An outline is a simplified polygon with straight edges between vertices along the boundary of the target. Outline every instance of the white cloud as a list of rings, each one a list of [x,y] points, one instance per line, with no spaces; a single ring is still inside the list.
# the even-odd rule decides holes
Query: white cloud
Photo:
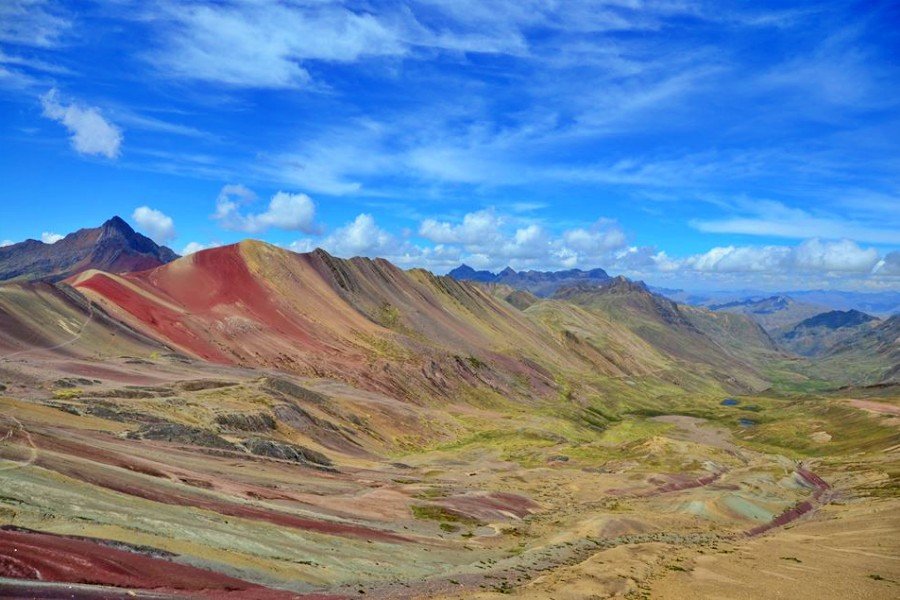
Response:
[[[893,251],[886,254],[876,265],[873,270],[873,274],[880,276],[886,276],[891,277],[896,276],[900,276],[900,251]]]
[[[715,247],[703,254],[688,258],[684,263],[688,268],[699,271],[732,272],[765,272],[782,269],[791,252],[790,248],[775,246],[753,247],[749,246],[741,247],[730,246],[726,247]]]
[[[794,265],[798,270],[837,272],[869,273],[879,260],[878,251],[874,248],[862,248],[852,241],[845,239],[834,242],[826,242],[816,238],[805,241],[793,250]]]
[[[606,219],[599,219],[590,229],[578,228],[564,232],[563,239],[566,247],[589,256],[601,255],[609,250],[620,248],[626,244],[626,237],[623,231],[613,221]]]
[[[32,57],[6,53],[0,48],[0,64],[14,68],[22,68],[60,75],[67,75],[72,73],[69,70],[62,66],[54,63]]]
[[[16,242],[7,239],[5,240],[0,241],[0,247],[4,247],[12,245]]]
[[[448,243],[461,244],[474,247],[487,246],[500,239],[500,229],[504,224],[504,220],[496,215],[493,210],[483,210],[466,214],[461,223],[455,224],[445,221],[439,221],[432,219],[426,219],[420,224],[419,233],[424,237],[436,243]]]
[[[100,155],[111,159],[118,158],[123,138],[121,130],[103,117],[98,108],[80,105],[73,103],[65,104],[61,102],[57,88],[53,88],[40,97],[43,108],[43,115],[64,125],[71,134],[71,144],[79,154]]]
[[[201,243],[192,241],[187,244],[183,248],[180,253],[183,257],[200,251],[216,247],[221,246],[221,242],[214,241],[208,244]]]
[[[142,231],[159,244],[164,244],[169,242],[176,236],[174,222],[172,218],[159,211],[146,206],[141,206],[134,210],[132,217]]]
[[[830,239],[839,239],[846,238],[864,242],[889,244],[897,242],[897,229],[884,227],[882,223],[860,223],[842,216],[822,215],[814,215],[804,210],[787,206],[778,201],[744,199],[736,201],[736,208],[745,214],[739,216],[705,220],[699,219],[690,222],[692,226],[700,231],[714,233],[737,234],[805,239],[813,236]]]
[[[493,208],[467,213],[456,219],[423,218],[416,233],[405,230],[394,232],[379,226],[371,214],[364,213],[325,237],[310,236],[296,240],[287,247],[298,252],[309,252],[318,246],[341,257],[357,256],[384,257],[403,267],[424,267],[443,273],[464,262],[477,269],[499,270],[509,265],[518,270],[537,269],[542,270],[603,268],[614,274],[622,273],[634,278],[697,288],[708,287],[758,286],[762,289],[793,289],[800,285],[865,287],[869,280],[891,281],[900,274],[900,251],[891,252],[880,258],[877,250],[846,239],[834,241],[812,238],[796,245],[732,246],[715,247],[701,253],[679,257],[650,246],[628,246],[626,233],[616,221],[600,218],[592,226],[556,231],[548,230],[539,221],[501,214]],[[417,234],[426,241],[414,241],[409,237]],[[241,188],[236,193],[248,195],[248,190]]]
[[[290,243],[287,247],[290,251],[301,253],[307,253],[316,249],[320,245],[310,238],[302,238]]]
[[[359,255],[377,257],[391,257],[401,253],[404,245],[382,228],[378,227],[373,217],[368,214],[360,214],[350,223],[338,229],[323,242],[323,246],[335,254],[341,256],[355,256]]]
[[[484,268],[502,268],[511,264],[518,268],[570,268],[576,266],[594,267],[611,263],[614,252],[626,246],[626,234],[614,220],[600,219],[588,228],[573,228],[554,235],[539,224],[497,214],[492,208],[466,214],[460,221],[426,219],[421,222],[418,233],[427,240],[444,246],[443,257],[454,250],[469,265]]]
[[[872,271],[879,259],[878,251],[873,248],[863,248],[851,240],[825,241],[814,237],[794,247],[786,246],[740,246],[715,247],[704,253],[687,257],[677,262],[682,269],[703,272],[734,273],[830,273],[865,274]]]
[[[252,203],[256,200],[256,195],[249,189],[241,185],[225,185],[217,198],[216,210],[213,216],[226,229],[257,233],[272,228],[313,233],[318,229],[315,223],[315,205],[312,199],[305,194],[292,194],[281,191],[272,196],[266,211],[256,214],[245,214],[241,212],[241,205]]]
[[[168,35],[163,49],[148,56],[163,73],[235,86],[279,88],[301,87],[310,84],[310,76],[303,63],[308,60],[347,62],[366,56],[400,55],[406,52],[406,45],[399,40],[396,32],[389,28],[371,12],[356,13],[337,4],[315,3],[309,5],[250,2],[224,2],[215,6],[189,5],[174,2],[166,5],[165,19],[169,21]]]
[[[46,244],[53,244],[58,241],[64,238],[64,236],[60,234],[51,232],[43,232],[41,235],[41,241]]]
[[[54,4],[45,0],[4,0],[0,5],[0,42],[4,42],[42,48],[48,48],[57,46],[63,33],[70,27],[71,23]]]

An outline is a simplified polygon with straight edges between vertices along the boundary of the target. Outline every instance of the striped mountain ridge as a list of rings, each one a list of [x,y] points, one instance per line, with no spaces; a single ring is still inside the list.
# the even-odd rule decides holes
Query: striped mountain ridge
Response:
[[[562,380],[588,381],[594,377],[659,377],[687,368],[700,373],[714,373],[734,366],[742,388],[760,388],[761,380],[724,349],[706,364],[707,355],[683,356],[598,313],[590,314],[569,302],[555,299],[540,300],[523,312],[482,286],[418,269],[404,271],[384,259],[338,259],[321,250],[300,255],[259,241],[248,241],[203,251],[144,272],[117,274],[90,269],[65,281],[112,317],[183,354],[207,361],[245,366],[281,369],[309,376],[336,378],[360,387],[420,401],[430,398],[453,398],[477,388],[516,398],[553,398]],[[702,331],[691,331],[693,338],[706,339]],[[555,311],[566,318],[548,317]]]

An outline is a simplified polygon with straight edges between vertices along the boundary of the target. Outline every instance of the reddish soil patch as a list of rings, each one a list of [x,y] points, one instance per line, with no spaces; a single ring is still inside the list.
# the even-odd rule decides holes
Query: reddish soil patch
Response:
[[[253,357],[254,362],[283,361],[285,350],[290,348],[326,353],[333,350],[313,332],[313,324],[290,307],[276,301],[271,291],[248,267],[239,245],[230,245],[198,253],[188,259],[147,271],[123,275],[137,290],[106,274],[98,274],[77,283],[77,287],[92,290],[131,315],[158,337],[206,360],[228,364]],[[231,317],[253,326],[245,332],[231,333],[222,325]],[[241,344],[236,347],[236,334]]]
[[[123,371],[117,369],[87,364],[58,361],[53,363],[54,368],[62,372],[81,377],[94,378],[126,384],[141,385],[154,385],[165,382],[167,380],[149,375]]]
[[[820,501],[822,497],[831,487],[826,481],[816,474],[801,467],[796,470],[797,475],[801,478],[802,481],[813,488],[812,501],[809,500],[800,502],[780,514],[768,523],[756,527],[746,532],[747,536],[754,536],[762,534],[775,528],[783,526],[793,521],[814,510],[816,506],[814,502]]]
[[[118,549],[89,541],[36,532],[0,530],[0,576],[21,579],[82,584],[93,584],[109,586],[190,593],[190,595],[217,598],[253,598],[263,600],[275,600],[301,597],[292,593],[268,588],[221,574],[133,552]]]
[[[814,488],[814,495],[817,499],[824,491],[830,490],[831,486],[826,481],[816,474],[801,467],[796,470],[797,475],[807,484]]]
[[[510,513],[520,519],[531,513],[538,508],[537,504],[528,498],[514,494],[497,492],[488,494],[470,494],[446,498],[437,503],[453,513],[483,521],[509,518]]]
[[[156,468],[146,461],[104,450],[94,446],[74,441],[51,437],[42,433],[33,433],[32,438],[39,449],[78,457],[82,459],[90,460],[155,477],[168,478],[168,474]]]
[[[814,507],[812,503],[808,501],[802,501],[780,514],[771,521],[765,524],[756,527],[748,531],[747,535],[752,537],[766,532],[775,528],[783,526],[799,518],[805,514],[811,511]]]
[[[120,283],[106,274],[96,274],[77,284],[77,288],[85,288],[91,290],[104,297],[167,339],[205,359],[218,362],[229,362],[226,356],[211,344],[190,332],[183,322],[183,315]]]
[[[724,472],[717,472],[695,478],[684,475],[668,475],[665,480],[656,487],[649,490],[619,489],[614,489],[609,491],[610,494],[616,496],[630,496],[640,498],[645,498],[667,493],[701,487],[712,484],[721,478]]]

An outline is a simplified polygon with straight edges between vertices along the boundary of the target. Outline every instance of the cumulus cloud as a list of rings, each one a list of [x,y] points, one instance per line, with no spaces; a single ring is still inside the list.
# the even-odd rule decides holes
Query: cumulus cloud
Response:
[[[420,235],[436,243],[446,243],[461,244],[469,246],[478,246],[489,245],[500,238],[500,229],[504,224],[504,219],[496,215],[493,210],[483,210],[466,214],[460,222],[455,224],[445,221],[438,221],[434,219],[426,219],[420,224],[419,231]]]
[[[60,234],[51,232],[43,232],[41,235],[41,241],[46,244],[53,244],[60,240],[64,238],[64,236]]]
[[[355,256],[359,255],[385,257],[390,257],[400,254],[402,250],[402,244],[392,235],[377,225],[374,218],[368,214],[360,214],[350,223],[338,229],[324,241],[324,245],[332,252],[340,256]]]
[[[305,194],[292,194],[281,191],[272,196],[266,211],[255,214],[241,212],[241,206],[257,201],[254,192],[242,185],[226,185],[222,189],[217,199],[215,212],[213,216],[225,229],[256,233],[272,228],[313,233],[317,231],[315,220],[315,205],[312,199]]]
[[[676,262],[681,269],[705,272],[734,273],[830,273],[863,274],[870,273],[879,261],[879,252],[873,248],[862,248],[856,242],[849,240],[826,241],[813,237],[796,246],[739,246],[715,247],[704,253],[690,256]]]
[[[172,218],[159,211],[146,206],[142,206],[135,209],[132,215],[133,219],[142,231],[159,244],[167,243],[176,237],[174,222]]]
[[[758,247],[748,246],[742,247],[729,246],[725,247],[715,247],[703,254],[692,256],[685,260],[684,264],[687,268],[699,271],[718,272],[764,272],[782,269],[787,264],[787,260],[791,254],[791,248],[779,246],[768,246]]]
[[[625,232],[613,221],[608,219],[600,219],[589,229],[579,228],[566,231],[563,235],[563,241],[567,247],[577,252],[590,256],[600,255],[612,249],[621,248],[626,242]]]
[[[801,270],[815,270],[831,272],[842,272],[865,273],[870,272],[879,259],[878,251],[874,248],[862,248],[853,241],[845,239],[832,242],[827,242],[814,238],[804,242],[794,249],[793,255],[795,266]]]
[[[555,235],[536,222],[523,222],[497,214],[495,210],[487,209],[466,214],[458,221],[426,219],[421,222],[418,232],[420,236],[443,247],[443,258],[457,248],[457,253],[466,263],[482,268],[501,268],[514,263],[521,268],[529,267],[566,268],[577,266],[599,266],[612,260],[614,252],[626,246],[627,237],[619,225],[611,219],[600,219],[588,228],[573,228]]]
[[[88,155],[98,155],[113,159],[118,158],[123,138],[122,131],[115,125],[105,119],[98,108],[72,103],[65,104],[60,98],[57,88],[53,88],[40,97],[43,109],[43,115],[60,123],[70,132],[72,146],[78,153]]]
[[[180,253],[183,257],[200,251],[216,247],[221,246],[221,242],[212,242],[208,244],[201,243],[193,241],[186,244]]]

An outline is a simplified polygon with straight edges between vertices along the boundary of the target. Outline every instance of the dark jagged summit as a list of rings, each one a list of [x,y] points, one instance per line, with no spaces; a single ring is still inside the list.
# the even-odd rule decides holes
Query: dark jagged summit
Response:
[[[449,276],[455,279],[462,281],[493,282],[497,276],[489,271],[483,270],[477,271],[471,267],[465,264],[463,264],[448,273]]]
[[[35,280],[58,281],[88,269],[96,269],[117,273],[150,269],[175,260],[179,256],[167,247],[158,245],[149,238],[134,231],[128,223],[116,215],[96,228],[81,229],[52,244],[30,239],[23,242],[0,248],[0,281],[18,280],[23,281]]]
[[[878,320],[877,318],[857,310],[852,309],[847,311],[836,310],[823,313],[807,319],[798,324],[794,329],[806,329],[818,327],[823,327],[829,329],[837,329],[845,327],[855,327],[869,322]]]

